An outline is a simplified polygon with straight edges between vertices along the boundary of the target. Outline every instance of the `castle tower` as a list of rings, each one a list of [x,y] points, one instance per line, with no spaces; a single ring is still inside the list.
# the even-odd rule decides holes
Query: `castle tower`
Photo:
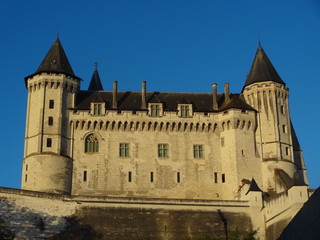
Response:
[[[271,192],[280,192],[291,187],[294,175],[298,174],[293,145],[293,137],[288,102],[289,91],[284,81],[280,77],[260,44],[259,45],[249,74],[247,77],[243,91],[246,102],[258,111],[257,116],[258,128],[256,132],[257,154],[260,158],[262,162],[262,166],[263,190]]]
[[[22,189],[47,192],[67,193],[71,193],[71,185],[73,162],[70,150],[71,129],[68,126],[68,114],[67,109],[73,106],[74,94],[80,89],[80,79],[75,76],[58,37],[57,38],[35,73],[25,78],[25,83],[28,90],[28,100],[26,126],[25,143],[24,158],[23,162]]]

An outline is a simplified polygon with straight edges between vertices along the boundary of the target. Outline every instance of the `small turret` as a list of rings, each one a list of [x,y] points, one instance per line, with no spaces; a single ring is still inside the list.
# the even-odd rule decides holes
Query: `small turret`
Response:
[[[97,68],[98,63],[95,63],[95,68],[89,85],[88,90],[91,91],[103,91],[103,87],[101,82]]]

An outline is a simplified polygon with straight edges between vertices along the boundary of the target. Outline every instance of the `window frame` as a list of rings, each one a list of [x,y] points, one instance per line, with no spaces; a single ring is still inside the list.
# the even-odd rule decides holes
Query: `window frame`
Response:
[[[128,143],[119,143],[119,157],[126,158],[130,157],[130,144]]]
[[[163,104],[161,103],[149,103],[149,115],[152,117],[161,117],[163,114]]]
[[[158,158],[168,158],[169,156],[169,145],[166,143],[161,143],[159,144],[158,145]]]
[[[204,158],[204,152],[203,145],[201,144],[194,144],[193,147],[193,158],[200,159]]]
[[[193,109],[192,104],[178,104],[178,108],[179,114],[180,117],[185,118],[192,117],[193,115]]]
[[[99,138],[96,136],[97,135],[92,133],[87,136],[86,137],[84,142],[85,146],[84,152],[87,153],[91,154],[94,153],[99,153],[100,147],[100,143]],[[90,137],[90,142],[89,140]]]

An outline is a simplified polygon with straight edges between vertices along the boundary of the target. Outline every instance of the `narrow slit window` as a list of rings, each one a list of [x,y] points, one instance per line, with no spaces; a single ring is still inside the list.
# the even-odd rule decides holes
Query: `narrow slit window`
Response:
[[[218,173],[216,172],[214,172],[214,182],[217,183],[218,183]]]
[[[27,172],[28,168],[28,164],[26,164],[26,167],[25,169]]]
[[[27,174],[25,174],[25,182],[27,182]]]
[[[48,125],[51,126],[53,125],[53,117],[49,116],[51,117],[48,117]]]
[[[87,171],[84,171],[83,174],[83,181],[86,182],[87,180]]]
[[[287,147],[285,148],[286,154],[288,157],[289,155],[289,147]]]
[[[128,173],[128,182],[132,182],[132,172],[130,170]]]
[[[54,109],[54,100],[49,100],[49,109]]]
[[[154,172],[150,172],[150,182],[154,182]]]
[[[48,147],[52,147],[52,138],[47,138],[47,141],[46,146]]]
[[[222,183],[225,183],[225,174],[222,174]]]
[[[225,145],[225,139],[223,138],[220,139],[221,147],[224,147]]]
[[[180,183],[180,179],[181,181],[180,176],[180,172],[177,172],[177,183]]]

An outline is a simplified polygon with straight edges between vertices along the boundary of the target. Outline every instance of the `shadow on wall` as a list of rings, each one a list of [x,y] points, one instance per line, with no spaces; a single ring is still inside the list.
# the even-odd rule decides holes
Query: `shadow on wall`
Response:
[[[103,237],[96,233],[90,225],[80,223],[76,217],[65,217],[51,216],[47,214],[39,212],[35,212],[34,210],[27,208],[20,208],[13,203],[5,199],[0,199],[0,207],[1,211],[0,222],[0,239],[8,240],[15,239],[48,239],[52,240],[63,239],[88,240],[95,239],[100,239]]]

